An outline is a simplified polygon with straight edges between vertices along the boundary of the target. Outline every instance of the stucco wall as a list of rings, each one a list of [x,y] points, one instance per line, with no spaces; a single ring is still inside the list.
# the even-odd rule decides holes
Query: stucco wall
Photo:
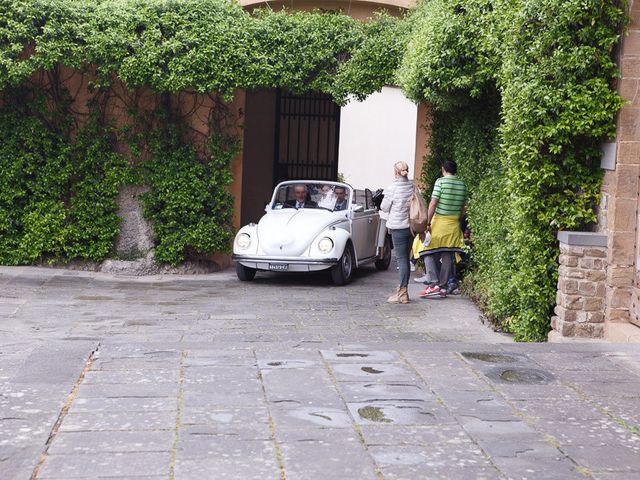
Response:
[[[416,140],[418,117],[417,106],[406,98],[398,88],[385,86],[381,92],[375,93],[362,102],[353,101],[341,109],[338,171],[343,174],[346,181],[357,188],[383,188],[393,181],[393,164],[397,161],[406,161],[410,167],[410,177],[414,177],[415,171]]]
[[[264,212],[264,207],[270,199],[273,187],[274,146],[275,140],[274,134],[275,126],[276,94],[275,89],[250,91],[246,93],[245,121],[244,125],[243,178],[241,223],[257,222]]]

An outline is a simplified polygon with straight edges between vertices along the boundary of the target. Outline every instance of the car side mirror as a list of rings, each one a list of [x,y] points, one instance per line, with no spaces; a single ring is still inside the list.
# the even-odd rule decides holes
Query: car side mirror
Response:
[[[354,204],[356,205],[352,205],[351,208],[353,212],[360,212],[364,211],[364,206],[360,204]]]

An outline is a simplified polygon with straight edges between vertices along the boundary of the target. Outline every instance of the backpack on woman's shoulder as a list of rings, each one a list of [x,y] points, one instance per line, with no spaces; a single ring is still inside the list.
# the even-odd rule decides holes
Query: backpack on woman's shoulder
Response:
[[[409,214],[409,218],[410,228],[414,234],[425,232],[428,226],[428,207],[418,187],[414,185],[412,194],[410,199]]]

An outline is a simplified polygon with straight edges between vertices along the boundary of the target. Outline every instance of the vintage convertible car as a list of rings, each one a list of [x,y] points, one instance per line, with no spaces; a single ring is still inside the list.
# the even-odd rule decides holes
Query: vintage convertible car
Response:
[[[242,282],[254,279],[257,270],[285,272],[301,272],[329,270],[333,281],[336,285],[344,285],[351,280],[354,269],[373,262],[378,270],[387,270],[391,257],[391,240],[373,202],[371,190],[355,190],[348,184],[336,182],[305,180],[283,182],[276,186],[271,201],[266,207],[266,213],[257,224],[252,223],[241,228],[235,237],[233,249],[237,276]]]

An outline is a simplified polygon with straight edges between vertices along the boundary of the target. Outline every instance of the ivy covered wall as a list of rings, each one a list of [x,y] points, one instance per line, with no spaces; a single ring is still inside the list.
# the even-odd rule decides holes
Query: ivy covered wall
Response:
[[[238,88],[285,87],[296,92],[317,90],[332,94],[340,104],[350,95],[364,97],[391,82],[404,47],[406,23],[398,18],[379,13],[365,23],[338,12],[296,12],[261,10],[249,14],[236,3],[228,0],[0,0],[0,88],[18,85],[39,70],[48,70],[59,64],[93,73],[92,87],[109,87],[118,78],[130,89],[146,87],[158,92],[193,90],[200,93],[216,92],[229,100]]]
[[[449,158],[456,160],[471,190],[469,217],[474,240],[471,289],[487,313],[520,340],[543,340],[548,331],[556,293],[558,248],[556,238],[557,230],[583,230],[595,221],[601,181],[600,144],[615,134],[615,116],[623,101],[614,89],[618,70],[613,57],[626,19],[624,2],[596,0],[433,0],[419,4],[410,21],[415,25],[398,74],[400,84],[414,100],[431,102],[436,108],[430,156],[425,167],[426,182],[432,180],[440,162]]]
[[[391,82],[405,44],[406,24],[400,19],[380,13],[363,23],[341,13],[256,11],[250,15],[236,3],[228,0],[44,0],[40,1],[0,0],[0,127],[10,138],[0,148],[0,215],[0,263],[14,265],[79,258],[100,261],[113,254],[113,244],[118,232],[116,194],[123,183],[145,184],[152,188],[142,197],[145,216],[154,223],[156,260],[173,264],[228,249],[233,234],[230,162],[239,151],[239,120],[230,103],[238,89],[282,87],[297,92],[319,90],[331,95],[341,104],[350,96],[362,98]]]

